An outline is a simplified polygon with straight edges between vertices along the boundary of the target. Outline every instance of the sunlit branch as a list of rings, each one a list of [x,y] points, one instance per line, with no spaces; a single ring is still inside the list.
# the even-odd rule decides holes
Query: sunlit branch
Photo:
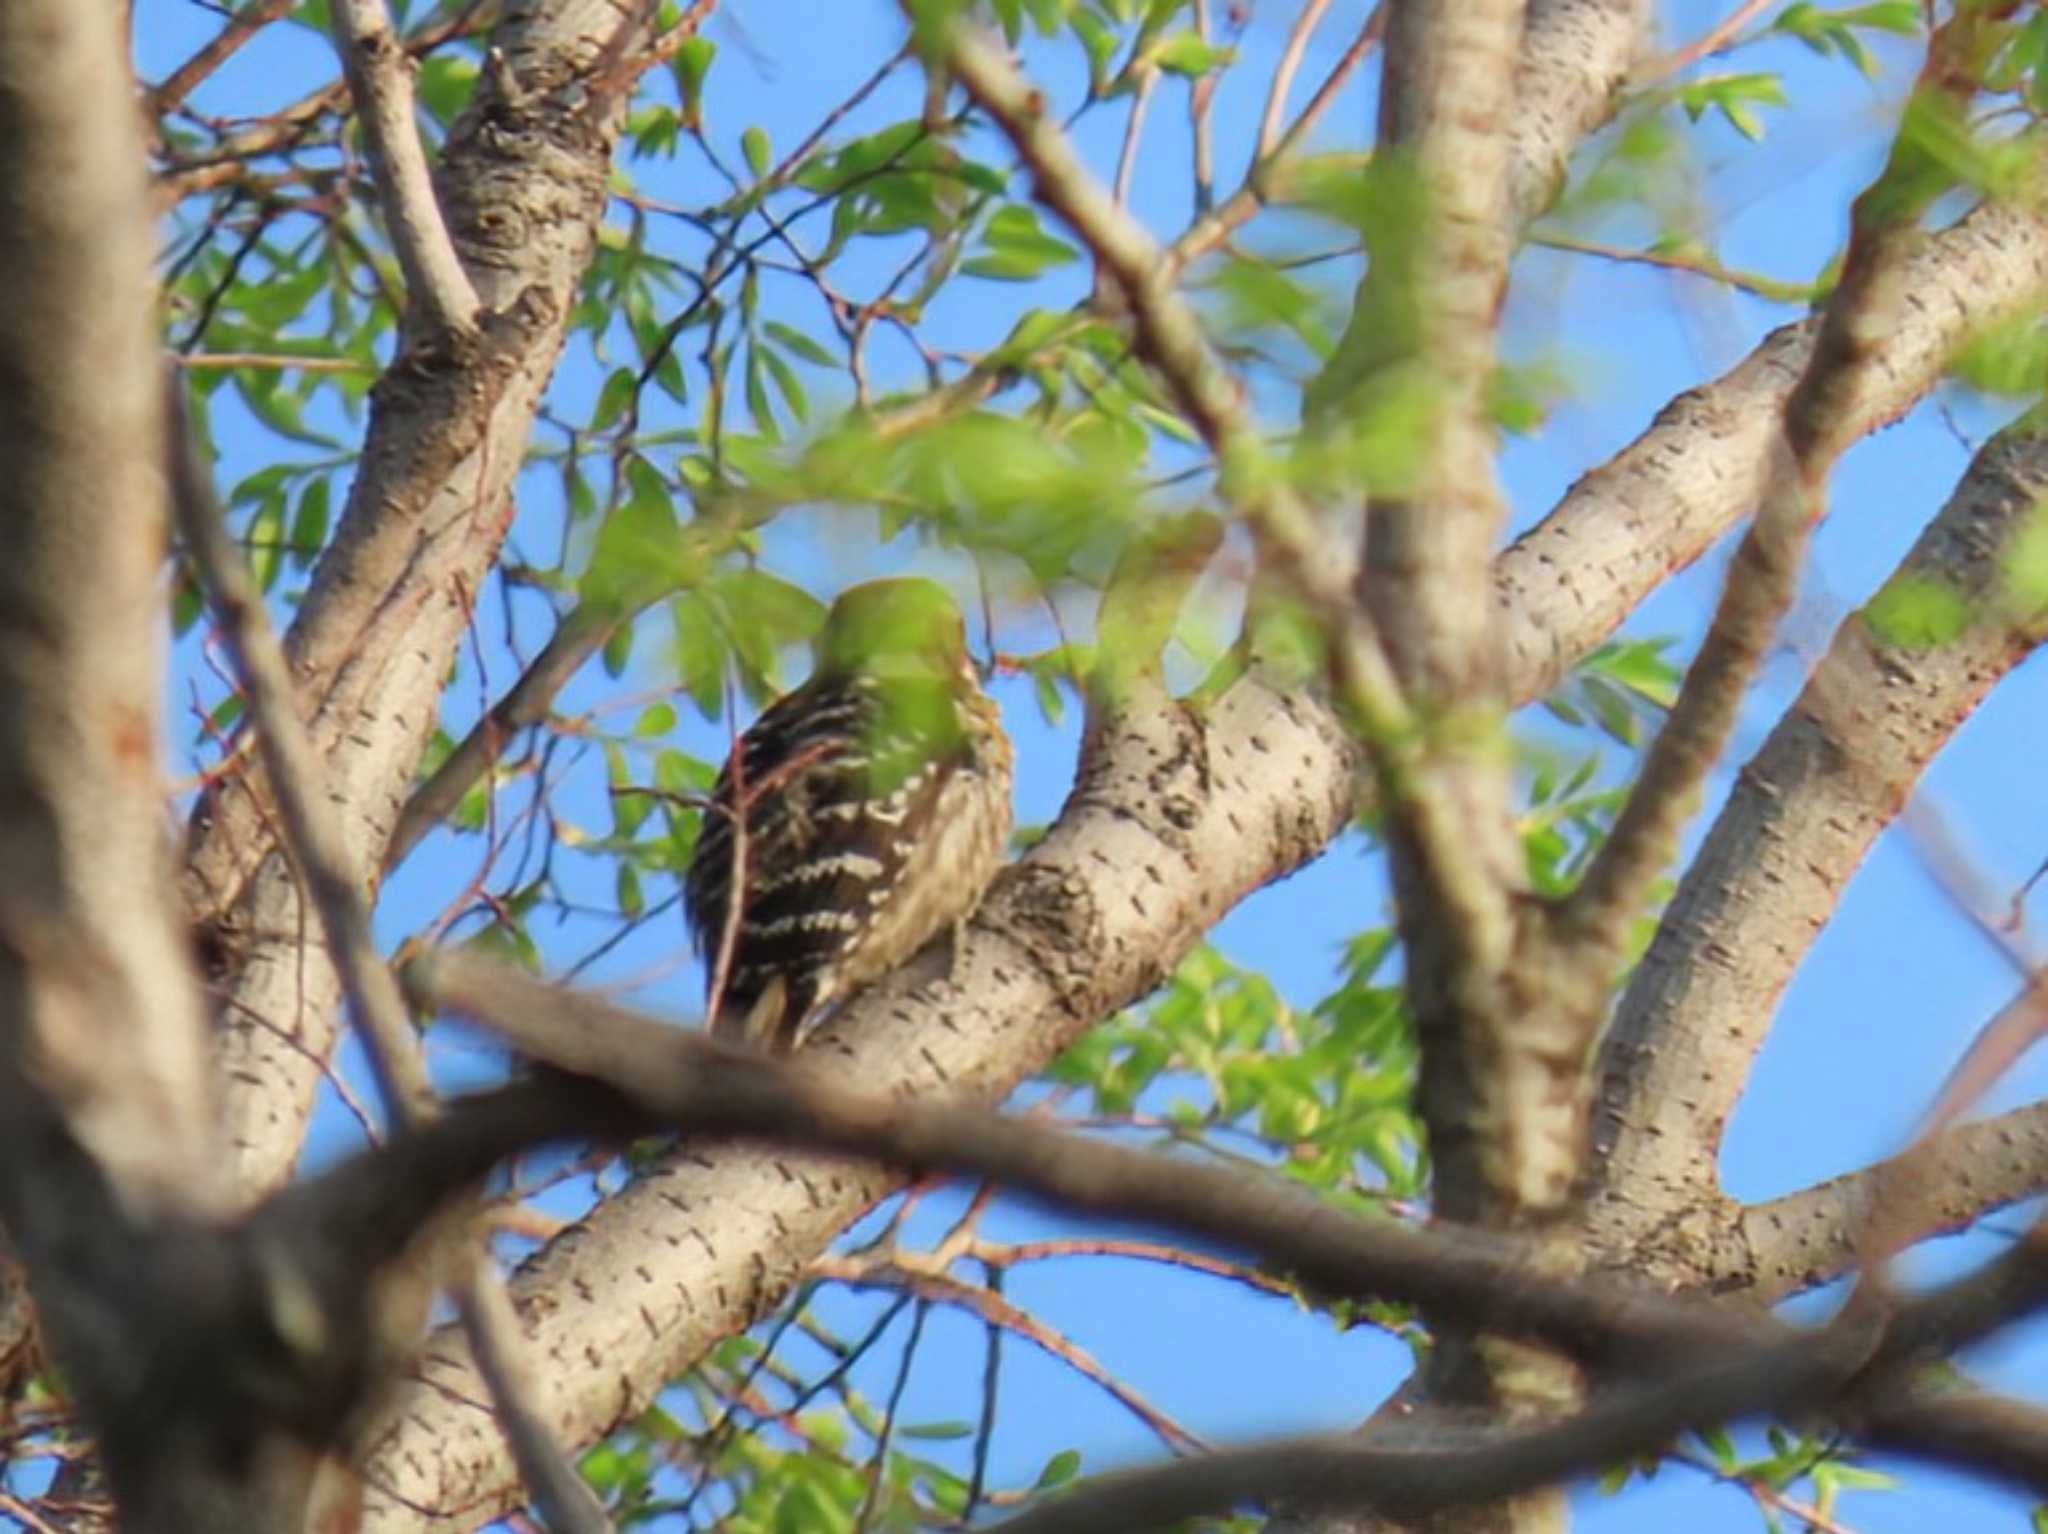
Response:
[[[407,281],[408,297],[431,335],[460,337],[474,333],[482,304],[444,224],[415,119],[410,59],[391,26],[385,0],[334,0],[334,22],[349,88],[355,100],[397,256]]]

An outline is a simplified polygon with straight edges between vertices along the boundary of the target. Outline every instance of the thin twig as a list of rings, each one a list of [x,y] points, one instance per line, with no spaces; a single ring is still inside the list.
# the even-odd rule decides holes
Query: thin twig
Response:
[[[376,374],[382,366],[375,361],[341,357],[293,356],[289,355],[245,352],[187,352],[170,354],[169,360],[174,366],[188,370],[229,369],[250,369],[331,373]]]
[[[431,830],[442,822],[499,758],[506,744],[522,730],[542,722],[560,689],[637,609],[585,601],[563,619],[540,654],[431,775],[415,789],[402,810],[384,853],[384,869],[396,868]]]
[[[972,1457],[972,1465],[962,1518],[970,1522],[982,1499],[986,1486],[986,1475],[996,1421],[1001,1370],[1003,1329],[991,1319],[984,1322],[985,1346],[979,1421]],[[986,1289],[1001,1300],[1005,1277],[1005,1269],[988,1264],[984,1269]]]
[[[1113,196],[1117,207],[1129,209],[1131,189],[1134,183],[1143,130],[1153,92],[1157,83],[1157,71],[1147,71],[1141,78],[1133,97],[1120,152],[1115,178]]]
[[[1698,276],[1777,303],[1804,304],[1815,298],[1815,283],[1782,281],[1728,267],[1706,254],[1692,254],[1680,251],[1631,250],[1552,232],[1537,231],[1527,236],[1530,244],[1565,252],[1586,255],[1617,263],[1645,265]]]
[[[334,0],[333,22],[343,66],[362,126],[398,261],[407,283],[409,301],[430,333],[445,336],[469,336],[476,332],[482,304],[443,221],[415,119],[410,57],[392,29],[384,0]]]
[[[851,1285],[904,1289],[918,1296],[921,1304],[939,1302],[955,1305],[987,1324],[1017,1334],[1102,1389],[1176,1452],[1207,1452],[1210,1446],[1103,1366],[1087,1349],[990,1289],[968,1283],[920,1262],[910,1266],[901,1260],[868,1261],[828,1256],[812,1263],[811,1273]]]
[[[1218,247],[1263,208],[1274,182],[1384,33],[1387,8],[1382,4],[1376,6],[1356,37],[1270,155],[1257,157],[1238,189],[1225,202],[1207,211],[1162,253],[1161,280],[1172,280],[1182,269]]]
[[[895,1379],[886,1403],[880,1432],[877,1438],[873,1469],[855,1523],[855,1534],[863,1534],[880,1499],[882,1488],[887,1480],[887,1459],[898,1414],[921,1341],[930,1309],[930,1304],[920,1298],[914,1309],[910,1332],[904,1347]]]
[[[1189,113],[1193,144],[1192,167],[1194,188],[1193,205],[1198,217],[1207,213],[1213,204],[1215,178],[1212,109],[1220,77],[1218,71],[1209,70],[1190,81]],[[1197,35],[1204,44],[1211,40],[1211,24],[1208,0],[1194,0],[1194,15]]]
[[[1271,158],[1282,143],[1282,125],[1291,88],[1312,36],[1328,8],[1329,0],[1307,0],[1298,14],[1286,45],[1275,67],[1258,138],[1256,158],[1262,161]]]
[[[147,94],[147,106],[159,116],[172,111],[260,30],[292,11],[296,0],[256,0],[231,16],[221,29]]]
[[[1727,48],[1740,30],[1770,7],[1774,0],[1743,0],[1731,14],[1692,43],[1648,64],[1635,76],[1634,83],[1638,85],[1652,84],[1667,78]]]

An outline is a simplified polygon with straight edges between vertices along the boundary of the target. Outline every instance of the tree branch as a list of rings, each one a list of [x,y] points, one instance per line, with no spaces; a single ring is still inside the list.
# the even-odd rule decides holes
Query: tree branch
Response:
[[[241,678],[256,741],[284,822],[284,841],[317,910],[389,1116],[400,1128],[419,1128],[439,1112],[434,1089],[402,995],[375,945],[368,905],[338,829],[323,812],[319,769],[294,708],[287,665],[254,581],[229,539],[220,509],[180,411],[175,418],[172,445],[174,499],[180,527],[212,597]],[[518,1325],[486,1255],[474,1253],[453,1286],[462,1321],[485,1371],[513,1452],[551,1527],[565,1534],[601,1534],[609,1526],[592,1494],[541,1425],[530,1402],[534,1382],[520,1355]]]
[[[1688,870],[1648,952],[1632,977],[1603,1050],[1596,1135],[1605,1165],[1590,1216],[1608,1249],[1661,1269],[1661,1258],[1637,1246],[1655,1228],[1675,1231],[1670,1212],[1712,1200],[1721,1137],[1775,1013],[1775,1002],[1877,835],[1895,819],[1927,763],[2002,677],[2048,636],[2048,613],[2013,587],[2012,560],[2048,487],[2048,436],[2036,417],[2001,431],[1980,453],[1943,509],[1872,604],[1843,623],[1824,662],[1738,781],[1732,797]],[[1932,590],[1968,617],[1960,632],[1936,640],[1885,614],[1899,611],[1890,594]],[[1710,954],[1699,951],[1699,933],[1716,934]]]
[[[354,100],[418,331],[439,345],[475,334],[481,302],[443,222],[415,119],[410,59],[392,29],[384,0],[334,0],[333,16],[338,49]]]
[[[1368,504],[1359,595],[1420,718],[1420,741],[1397,772],[1435,785],[1428,797],[1392,790],[1389,835],[1410,995],[1423,1055],[1419,1106],[1429,1129],[1435,1205],[1455,1220],[1508,1219],[1555,1208],[1571,1188],[1577,1153],[1556,1143],[1557,1077],[1575,1072],[1584,1050],[1552,1050],[1546,1008],[1521,1005],[1514,986],[1521,926],[1514,897],[1524,882],[1521,848],[1510,830],[1504,705],[1487,571],[1505,509],[1496,483],[1490,406],[1496,322],[1513,245],[1506,200],[1512,82],[1523,20],[1520,0],[1478,4],[1404,0],[1392,7],[1381,106],[1381,154],[1411,180],[1417,215],[1399,250],[1375,253],[1353,311],[1405,317],[1396,334],[1380,340],[1369,362],[1347,353],[1315,380],[1304,402],[1311,427],[1343,436],[1372,391],[1407,373],[1423,404],[1413,480],[1379,489]]]
[[[609,0],[508,8],[492,39],[503,66],[486,72],[441,154],[441,184],[450,235],[471,266],[487,314],[480,343],[445,353],[410,347],[373,391],[371,423],[348,503],[287,639],[287,659],[354,867],[377,868],[437,717],[441,691],[470,616],[470,603],[499,551],[535,405],[551,374],[601,219],[618,114],[598,111],[579,69],[618,29],[618,12]],[[183,884],[189,908],[224,959],[220,1069],[239,1180],[251,1190],[274,1185],[290,1172],[335,1036],[339,984],[324,954],[300,952],[297,884],[275,852],[260,777],[233,775],[213,785],[195,813]]]
[[[588,1080],[532,1081],[458,1104],[448,1117],[283,1197],[303,1222],[334,1228],[333,1204],[368,1212],[430,1197],[437,1179],[469,1176],[496,1132],[511,1131],[500,1154],[534,1133],[564,1134],[580,1123],[611,1137],[632,1136],[657,1123],[686,1125],[693,1134],[761,1136],[996,1182],[1092,1213],[1151,1221],[1252,1252],[1338,1294],[1427,1301],[1475,1326],[1546,1339],[1659,1382],[1612,1396],[1570,1421],[1441,1462],[1324,1441],[1226,1454],[1106,1483],[1018,1520],[1014,1527],[1119,1530],[1285,1493],[1291,1501],[1360,1500],[1403,1516],[1459,1502],[1489,1500],[1660,1444],[1677,1431],[1764,1410],[1801,1411],[1849,1390],[1900,1431],[1900,1410],[1936,1430],[1940,1408],[1902,1397],[1892,1371],[1951,1353],[2048,1302],[2048,1242],[2031,1238],[1966,1277],[1903,1305],[1877,1330],[1862,1312],[1807,1334],[1753,1314],[1596,1281],[1546,1278],[1522,1243],[1440,1225],[1420,1232],[1348,1214],[1278,1180],[1117,1146],[971,1108],[850,1092],[815,1067],[752,1056],[582,994],[558,991],[506,967],[457,952],[415,966],[416,981],[432,1000],[483,1021],[522,1052]],[[480,1137],[463,1120],[471,1107],[491,1129]],[[514,1101],[535,1117],[526,1123],[499,1110]],[[2048,1486],[2038,1463],[2027,1482]]]
[[[213,1207],[211,1097],[193,967],[163,879],[157,717],[163,648],[157,583],[164,540],[161,470],[162,414],[141,147],[133,116],[104,108],[130,91],[111,10],[36,0],[0,9],[0,144],[0,272],[14,301],[0,308],[0,448],[8,465],[0,497],[9,556],[0,572],[0,888],[0,1064],[9,1074],[0,1119],[5,1180],[25,1200],[33,1164],[63,1141],[107,1178],[106,1195],[135,1212]],[[8,1221],[31,1268],[43,1233]]]
[[[399,866],[424,837],[452,813],[468,791],[487,774],[508,743],[523,729],[545,722],[555,697],[588,659],[603,647],[621,623],[630,621],[634,614],[613,604],[584,601],[567,614],[527,669],[426,780],[414,788],[395,824],[381,862],[386,872]]]
[[[1839,456],[1854,440],[1849,407],[1860,392],[1859,375],[1886,365],[1886,340],[1908,298],[1906,258],[1921,242],[1919,219],[1948,182],[1929,177],[1928,117],[1957,118],[1976,89],[1977,15],[1966,9],[1934,32],[1921,78],[1882,173],[1857,200],[1842,277],[1825,311],[1813,354],[1786,404],[1783,438],[1772,443],[1761,505],[1732,565],[1713,621],[1670,715],[1655,740],[1612,831],[1558,917],[1557,928],[1592,960],[1602,953],[1617,959],[1651,886],[1674,858],[1680,833],[1696,810],[1704,782],[1726,747],[1740,706],[1793,599],[1812,529],[1826,510],[1826,483]]]
[[[1518,701],[1545,694],[1663,580],[1694,562],[1758,502],[1768,455],[1793,386],[1810,366],[1817,330],[1808,323],[1780,328],[1729,372],[1674,399],[1635,441],[1578,481],[1550,514],[1496,560],[1496,598],[1502,610],[1511,694]],[[1883,363],[1841,380],[1846,393],[1839,406],[1844,434],[1858,439],[1904,415],[1940,381],[1948,359],[1974,334],[2029,313],[2048,289],[2048,215],[2032,195],[1981,203],[1963,219],[1933,235],[1904,262],[1904,286],[1914,295],[1886,338]]]

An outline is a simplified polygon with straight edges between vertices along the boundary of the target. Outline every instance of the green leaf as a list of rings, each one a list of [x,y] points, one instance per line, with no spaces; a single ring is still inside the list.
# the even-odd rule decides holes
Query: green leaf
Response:
[[[919,1440],[954,1440],[972,1437],[976,1431],[971,1424],[959,1421],[948,1421],[936,1423],[901,1427],[898,1431],[901,1438]]]
[[[772,438],[779,436],[780,430],[771,406],[764,375],[764,349],[756,344],[748,348],[744,379],[745,397],[756,429],[765,436]]]
[[[804,389],[794,370],[777,350],[756,347],[758,352],[792,416],[800,425],[809,421],[809,403]]]
[[[634,625],[629,622],[620,625],[608,638],[601,653],[601,662],[608,676],[615,679],[623,675],[634,643]]]
[[[816,1481],[791,1477],[777,1504],[773,1526],[774,1534],[849,1534],[854,1525],[854,1515],[850,1509],[831,1500]]]
[[[1210,43],[1192,30],[1177,33],[1160,43],[1151,55],[1151,61],[1165,71],[1188,78],[1198,78],[1230,63],[1235,57],[1236,49]]]
[[[580,594],[588,601],[614,604],[626,612],[644,605],[662,591],[689,584],[701,574],[701,557],[681,534],[666,483],[647,461],[635,456],[627,460],[628,495],[600,527],[591,562],[580,583]]]
[[[744,568],[720,577],[716,589],[720,600],[734,623],[765,636],[773,646],[806,642],[822,628],[826,610],[824,603],[800,587],[758,568]]]
[[[205,609],[205,597],[197,583],[181,570],[179,579],[174,591],[171,606],[173,635],[181,636],[189,630]]]
[[[2005,558],[2004,576],[2007,592],[2007,606],[2022,615],[2033,615],[2048,609],[2048,502],[2037,502],[2014,537]]]
[[[716,44],[698,35],[686,41],[679,50],[672,65],[681,104],[683,126],[693,132],[701,128],[703,120],[702,108],[704,83],[716,51]]]
[[[741,144],[746,163],[757,181],[766,176],[773,165],[772,143],[767,132],[759,126],[751,126],[742,133]]]
[[[763,321],[763,331],[777,343],[803,360],[822,367],[837,368],[840,364],[836,357],[812,337],[781,321],[770,319]]]
[[[675,634],[675,653],[679,685],[706,720],[718,720],[724,709],[727,654],[726,644],[712,611],[700,594],[686,592],[670,602],[669,611]]]
[[[1777,74],[1749,73],[1711,76],[1689,82],[1678,89],[1677,100],[1690,119],[1696,121],[1709,110],[1716,110],[1739,132],[1753,141],[1761,140],[1764,131],[1762,119],[1755,108],[1759,106],[1783,107],[1789,102],[1782,79]]]
[[[330,517],[331,482],[324,474],[309,481],[302,492],[292,524],[290,539],[292,568],[305,569],[325,543]]]
[[[276,386],[277,373],[257,375],[244,372],[235,375],[238,391],[253,415],[269,429],[292,440],[338,452],[344,447],[339,441],[307,426],[303,421],[301,400]]]
[[[634,369],[622,366],[614,370],[605,381],[589,424],[589,429],[594,432],[605,430],[617,422],[634,396],[638,382],[638,372]]]
[[[1076,9],[1071,16],[1071,26],[1085,53],[1089,66],[1091,98],[1102,96],[1108,84],[1110,63],[1120,46],[1117,34],[1099,18],[1086,9]]]
[[[1022,204],[1009,204],[995,211],[983,230],[984,254],[964,262],[962,269],[967,274],[1005,280],[1030,280],[1053,268],[1078,260],[1079,253],[1073,246],[1043,230],[1035,210]]]
[[[1931,648],[1955,640],[1967,627],[1972,616],[1969,602],[1953,585],[1943,579],[1903,572],[1887,583],[1863,608],[1863,621],[1880,642],[1903,649],[1918,650]]]
[[[417,99],[444,128],[450,126],[473,97],[478,75],[478,68],[472,59],[448,52],[439,52],[428,55],[418,63],[416,77]]]
[[[226,302],[260,331],[279,332],[301,315],[328,282],[328,271],[317,261],[300,270],[284,267],[274,269],[260,279],[238,283],[231,291]]]
[[[1068,1449],[1058,1452],[1047,1461],[1034,1484],[1034,1489],[1041,1490],[1052,1489],[1072,1481],[1078,1473],[1082,1462],[1082,1456],[1078,1450]]]
[[[265,491],[257,502],[245,532],[252,575],[259,589],[266,592],[272,589],[283,567],[285,532],[285,498],[282,488]]]

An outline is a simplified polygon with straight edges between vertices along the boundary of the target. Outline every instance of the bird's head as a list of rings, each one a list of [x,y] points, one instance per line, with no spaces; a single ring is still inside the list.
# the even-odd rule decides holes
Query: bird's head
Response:
[[[944,586],[923,578],[894,578],[865,583],[848,589],[833,603],[815,645],[818,673],[832,677],[875,677],[887,680],[951,680],[968,664],[965,626],[960,610]]]

